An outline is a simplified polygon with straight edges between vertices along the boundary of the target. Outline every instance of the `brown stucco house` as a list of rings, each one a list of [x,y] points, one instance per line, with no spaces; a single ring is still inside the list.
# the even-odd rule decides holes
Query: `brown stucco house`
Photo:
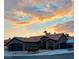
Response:
[[[34,36],[29,38],[19,37],[15,37],[11,39],[8,40],[6,44],[5,42],[5,44],[7,47],[9,51],[25,51],[33,47],[36,47],[40,49],[42,48],[43,49],[47,49],[52,48],[53,49],[66,48],[66,41],[69,39],[62,33],[57,33],[59,34],[55,33],[53,34],[49,34],[42,36]]]
[[[73,48],[74,50],[74,37],[68,37],[67,44],[67,48]]]
[[[31,48],[31,47],[35,47],[35,46],[39,47],[40,46],[39,42],[40,44],[40,38],[39,37],[41,36],[37,36],[35,37],[26,38],[22,37],[15,37],[10,40],[6,43],[6,47],[7,46],[9,51],[24,51]]]

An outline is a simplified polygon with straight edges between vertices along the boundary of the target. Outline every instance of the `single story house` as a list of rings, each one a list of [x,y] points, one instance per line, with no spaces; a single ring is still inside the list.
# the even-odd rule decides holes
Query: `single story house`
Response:
[[[36,47],[40,49],[42,48],[43,49],[49,49],[49,48],[53,49],[57,49],[62,48],[63,49],[67,47],[67,44],[66,43],[68,39],[63,33],[58,33],[60,34],[54,33],[56,34],[52,34],[41,36],[35,36],[27,38],[21,37],[15,37],[11,39],[8,40],[6,44],[5,42],[5,46],[7,46],[8,50],[11,51],[25,51],[32,48],[32,47]]]

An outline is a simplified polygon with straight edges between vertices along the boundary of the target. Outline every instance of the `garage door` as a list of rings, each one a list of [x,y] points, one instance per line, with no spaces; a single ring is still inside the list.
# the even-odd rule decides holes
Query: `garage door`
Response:
[[[14,43],[16,44],[10,44],[8,48],[9,48],[9,51],[22,51],[23,49],[23,45],[18,43]]]

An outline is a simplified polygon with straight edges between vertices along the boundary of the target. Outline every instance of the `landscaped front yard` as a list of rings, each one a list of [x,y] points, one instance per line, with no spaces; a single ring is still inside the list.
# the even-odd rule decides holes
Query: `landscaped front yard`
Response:
[[[28,51],[12,51],[14,52],[10,51],[12,52],[8,51],[5,51],[5,54],[4,52],[5,56],[32,56],[45,55],[50,55],[63,54],[70,53],[74,53],[74,51],[73,50],[63,49],[59,49],[57,50],[40,50],[36,52],[32,52],[28,53]]]

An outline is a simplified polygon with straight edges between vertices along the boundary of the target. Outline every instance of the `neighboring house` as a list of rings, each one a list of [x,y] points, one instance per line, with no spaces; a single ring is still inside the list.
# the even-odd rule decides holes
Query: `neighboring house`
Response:
[[[67,43],[67,48],[74,48],[74,37],[68,37],[68,39],[66,43]]]
[[[68,38],[62,33],[58,34],[54,33],[55,34],[48,34],[47,32],[47,35],[41,36],[34,36],[29,38],[19,37],[15,37],[9,40],[8,40],[7,44],[6,41],[5,42],[6,44],[4,45],[7,46],[8,50],[11,51],[25,51],[32,48],[32,47],[36,47],[40,49],[42,48],[43,49],[50,49],[48,48],[56,49],[63,48],[61,49],[67,48],[67,40],[70,38]]]
[[[9,40],[7,39],[8,40],[4,40],[4,46],[6,46],[6,45]]]

